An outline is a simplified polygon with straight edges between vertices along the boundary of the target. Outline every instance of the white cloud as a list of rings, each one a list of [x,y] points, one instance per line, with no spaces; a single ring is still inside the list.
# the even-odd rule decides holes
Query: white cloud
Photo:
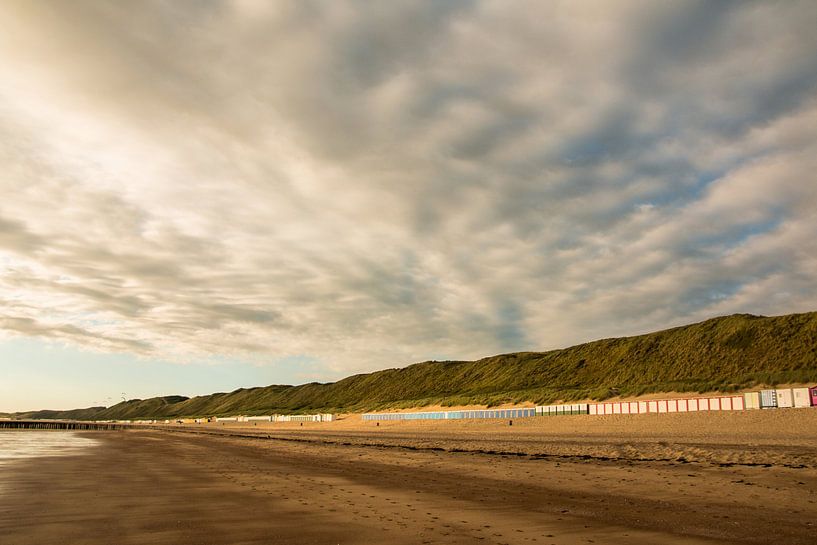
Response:
[[[433,357],[470,358],[508,350],[553,348],[587,339],[645,331],[731,311],[787,313],[816,307],[814,170],[817,69],[817,11],[808,3],[687,3],[664,7],[642,2],[559,4],[489,2],[413,3],[151,3],[138,11],[117,2],[6,2],[0,9],[8,29],[0,38],[0,312],[5,332],[54,338],[100,350],[122,350],[183,360],[227,354],[265,362],[301,354],[320,358],[335,374],[384,367]]]

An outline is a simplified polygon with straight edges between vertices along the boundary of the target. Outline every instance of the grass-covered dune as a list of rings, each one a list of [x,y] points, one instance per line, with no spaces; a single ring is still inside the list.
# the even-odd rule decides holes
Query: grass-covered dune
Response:
[[[474,361],[423,362],[405,367],[352,376],[333,383],[313,383],[296,386],[276,385],[189,398],[176,396],[127,401],[108,408],[94,408],[71,411],[40,411],[16,415],[20,417],[116,419],[211,415],[357,411],[412,407],[432,404],[453,405],[476,404],[495,405],[508,402],[552,402],[673,391],[730,391],[762,384],[817,382],[817,312],[775,317],[733,315],[639,336],[599,340],[559,350],[498,355]]]

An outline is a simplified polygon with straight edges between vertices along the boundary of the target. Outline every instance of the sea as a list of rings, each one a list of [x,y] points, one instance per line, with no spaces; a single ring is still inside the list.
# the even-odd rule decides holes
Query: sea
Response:
[[[75,455],[94,447],[99,442],[93,438],[84,437],[73,431],[15,430],[0,430],[0,494],[3,494],[3,474],[12,470],[13,464],[31,458]]]

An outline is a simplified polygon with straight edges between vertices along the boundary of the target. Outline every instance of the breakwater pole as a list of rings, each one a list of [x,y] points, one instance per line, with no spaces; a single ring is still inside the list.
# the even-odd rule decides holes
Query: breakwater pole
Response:
[[[98,422],[62,421],[14,420],[0,420],[0,429],[12,429],[59,430],[120,430],[132,427],[127,424]]]

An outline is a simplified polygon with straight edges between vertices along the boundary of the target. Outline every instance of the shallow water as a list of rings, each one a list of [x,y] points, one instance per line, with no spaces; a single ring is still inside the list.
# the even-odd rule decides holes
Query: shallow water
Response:
[[[79,436],[75,431],[58,431],[22,430],[20,431],[0,431],[0,470],[15,462],[23,459],[50,456],[68,456],[78,454],[96,445],[97,440]]]

